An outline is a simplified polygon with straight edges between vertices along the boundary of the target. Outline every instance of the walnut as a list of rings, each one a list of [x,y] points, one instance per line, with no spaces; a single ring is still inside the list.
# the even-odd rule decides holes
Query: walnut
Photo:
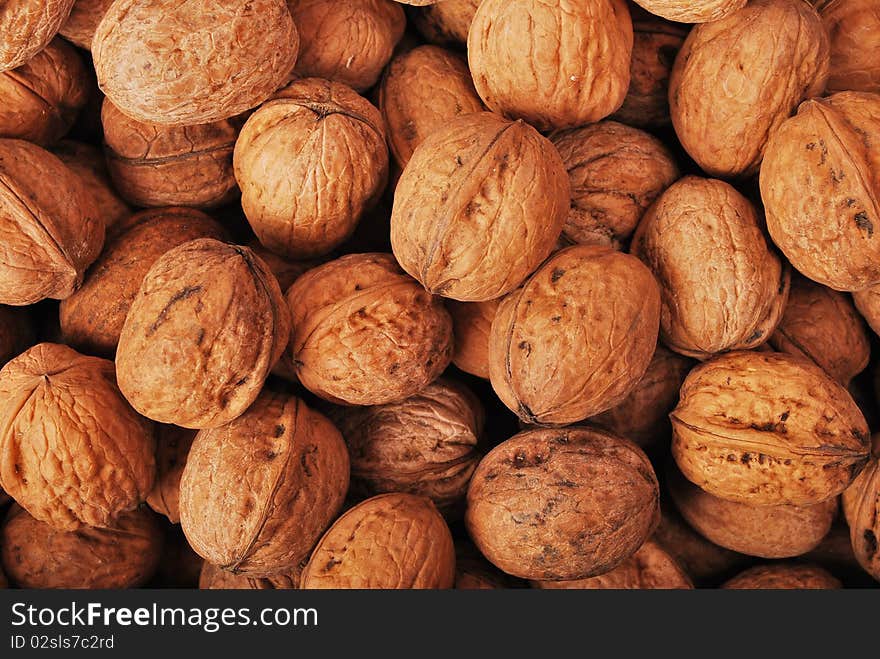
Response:
[[[659,517],[659,492],[656,476],[645,454],[633,443],[596,429],[574,427],[555,430],[534,430],[523,432],[497,446],[482,461],[472,479],[467,497],[468,505],[465,521],[471,538],[486,558],[505,572],[523,578],[538,580],[564,580],[581,579],[610,571],[635,552],[656,527]]]
[[[845,389],[808,360],[778,353],[740,351],[725,354],[701,365],[690,372],[681,390],[681,401],[670,416],[673,427],[673,456],[686,477],[707,492],[721,498],[751,505],[807,505],[819,503],[840,494],[866,464],[870,447],[867,425],[859,409]]]
[[[197,431],[169,425],[160,425],[156,432],[157,444],[156,460],[157,472],[153,488],[146,497],[147,504],[156,512],[167,517],[172,524],[180,523],[179,495],[180,491],[180,481],[190,448],[195,438]]]
[[[492,324],[489,349],[489,363],[492,386],[500,399],[526,423],[544,425],[568,424],[596,415],[621,403],[645,374],[656,346],[660,313],[660,297],[657,284],[649,270],[635,258],[606,247],[582,245],[568,248],[553,255],[521,288],[504,299]]]
[[[844,511],[850,530],[850,538],[853,551],[860,565],[875,579],[880,581],[880,512],[880,457],[875,455],[864,470],[843,494]]]
[[[3,37],[0,41],[0,72],[19,67],[48,45],[70,13],[74,0],[6,0],[0,8],[0,33]]]
[[[831,49],[831,72],[826,90],[833,92],[849,90],[880,93],[880,62],[876,54],[880,48],[880,5],[874,0],[812,0],[821,17],[830,37]]]
[[[483,301],[497,298],[514,289],[549,255],[559,235],[569,206],[569,182],[562,160],[550,141],[522,121],[511,122],[491,113],[475,113],[449,120],[448,126],[431,134],[415,151],[397,186],[391,218],[391,238],[394,254],[404,269],[431,292],[462,301]]]
[[[306,589],[446,589],[453,587],[455,575],[455,556],[452,536],[442,517],[428,498],[402,493],[376,495],[344,513],[325,534],[316,547],[302,575],[301,586]]]
[[[450,362],[452,349],[452,322],[441,303],[400,270],[390,254],[351,254],[310,270],[299,278],[286,294],[292,320],[291,351],[298,378],[307,389],[331,402],[359,405],[378,405],[402,400],[420,391],[438,377]]]
[[[803,99],[820,95],[825,86],[829,68],[829,48],[828,37],[816,12],[808,3],[798,0],[752,0],[747,6],[723,19],[696,26],[690,33],[677,57],[670,79],[670,111],[675,130],[683,146],[704,171],[715,177],[749,176],[758,170],[768,141]]]
[[[131,214],[131,209],[118,195],[111,183],[104,155],[100,149],[90,144],[64,139],[51,148],[53,153],[76,174],[79,176],[85,186],[92,194],[95,200],[99,215],[103,219],[108,232]]]
[[[876,334],[880,334],[880,284],[869,287],[861,291],[854,292],[852,296],[856,307],[859,312],[874,332]]]
[[[465,302],[449,301],[447,306],[453,321],[453,333],[455,341],[455,347],[452,360],[455,365],[463,371],[485,379],[489,379],[489,339],[491,326],[501,301],[496,299],[482,302]]]
[[[724,584],[721,588],[730,589],[793,589],[797,590],[810,589],[837,589],[842,588],[841,582],[835,577],[819,566],[804,564],[775,563],[770,565],[760,565],[746,570]]]
[[[510,117],[523,119],[541,130],[571,128],[598,121],[617,110],[624,101],[630,81],[630,63],[633,41],[632,23],[624,0],[585,0],[575,3],[545,2],[541,0],[483,0],[475,15],[468,35],[468,57],[477,91],[490,109]]]
[[[284,0],[201,0],[183,3],[172,0],[118,0],[111,5],[98,26],[92,44],[92,53],[99,86],[122,112],[140,121],[177,125],[192,125],[212,122],[234,116],[261,103],[289,79],[299,48],[298,32]]]
[[[21,353],[34,342],[34,330],[29,312],[25,309],[0,305],[0,368],[10,360]]]
[[[293,260],[287,259],[267,249],[257,240],[251,240],[247,245],[256,255],[264,261],[277,280],[282,291],[286,292],[299,277],[310,269],[320,264],[320,260]]]
[[[442,2],[426,5],[412,11],[410,15],[413,23],[421,35],[430,43],[441,45],[453,45],[462,46],[466,45],[470,26],[481,0],[442,0]]]
[[[69,41],[79,47],[90,51],[93,38],[99,24],[114,0],[75,0],[73,7],[68,17],[61,26],[59,33]]]
[[[115,360],[120,388],[134,407],[153,420],[189,428],[216,428],[241,415],[255,401],[272,366],[277,362],[289,338],[289,315],[277,282],[266,265],[247,248],[204,237],[178,246],[159,257],[148,270],[132,303],[121,332]]]
[[[262,244],[271,250],[291,258],[311,257],[327,253],[350,236],[362,214],[377,202],[387,182],[388,155],[383,121],[379,111],[367,101],[342,84],[314,78],[295,81],[279,92],[248,119],[235,146],[234,171],[242,192],[242,206],[250,224]]]
[[[265,590],[298,589],[301,569],[298,569],[289,574],[276,574],[263,577],[253,577],[245,575],[238,575],[215,566],[205,560],[198,581],[199,589],[246,590]]]
[[[672,21],[684,23],[704,23],[719,20],[737,11],[746,5],[747,0],[633,0],[639,5],[649,12]]]

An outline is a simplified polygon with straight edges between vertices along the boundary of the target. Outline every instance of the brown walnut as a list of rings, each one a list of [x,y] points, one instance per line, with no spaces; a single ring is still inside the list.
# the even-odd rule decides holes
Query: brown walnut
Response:
[[[858,292],[854,292],[852,296],[856,307],[859,312],[874,332],[876,334],[880,335],[880,284],[878,284]]]
[[[455,341],[455,348],[452,361],[461,370],[485,379],[489,379],[489,341],[491,326],[501,301],[496,299],[482,302],[466,302],[448,301],[447,306],[453,321],[453,333]]]
[[[180,509],[179,502],[181,478],[191,446],[198,431],[167,425],[159,425],[156,430],[156,463],[157,471],[154,485],[146,498],[146,503],[157,513],[165,516],[173,524],[180,523]]]
[[[718,20],[737,11],[747,4],[747,0],[633,0],[639,5],[649,12],[669,20],[684,23],[704,23]]]
[[[0,72],[19,67],[33,57],[48,45],[70,13],[74,0],[6,0],[0,8]]]
[[[470,26],[481,0],[442,0],[442,2],[426,5],[414,10],[409,15],[413,23],[421,35],[430,43],[441,45],[455,45],[462,46],[466,45]]]
[[[66,39],[82,49],[90,51],[94,35],[100,22],[114,0],[75,0],[73,7],[68,17],[61,26],[59,33]]]
[[[831,72],[828,81],[827,90],[832,93],[847,90],[880,93],[880,59],[876,56],[880,48],[880,5],[874,0],[812,0],[829,34],[831,46]]]
[[[838,589],[842,587],[841,582],[827,571],[815,565],[778,563],[774,564],[757,566],[746,570],[724,584],[721,588],[730,589],[749,589],[753,590],[778,589]]]
[[[875,579],[880,581],[880,459],[875,455],[864,470],[847,490],[843,493],[844,512],[849,525],[851,545],[856,558],[861,566]]]
[[[263,577],[254,577],[230,572],[205,561],[198,580],[198,589],[245,590],[276,590],[299,589],[300,569],[288,574],[275,574]]]
[[[97,147],[91,144],[66,139],[59,142],[52,148],[52,152],[77,175],[94,198],[97,206],[99,216],[103,219],[109,235],[114,227],[131,214],[131,209],[118,195],[111,182],[103,152]]]

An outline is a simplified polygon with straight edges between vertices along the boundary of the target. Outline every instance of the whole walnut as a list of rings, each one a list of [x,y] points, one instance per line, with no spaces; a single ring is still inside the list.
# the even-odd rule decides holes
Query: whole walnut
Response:
[[[768,141],[803,99],[820,95],[825,86],[829,68],[829,46],[827,34],[816,11],[804,0],[752,0],[745,7],[723,19],[696,26],[690,33],[676,59],[670,79],[670,108],[673,125],[682,145],[705,172],[714,177],[750,176],[758,170]]]
[[[0,367],[21,353],[34,342],[34,329],[28,309],[0,305]]]
[[[447,589],[452,587],[455,579],[455,556],[452,535],[443,519],[429,498],[403,493],[390,493],[371,498],[350,509],[333,524],[317,545],[302,575],[301,587],[305,589]]]
[[[289,574],[277,574],[260,577],[255,577],[239,574],[235,574],[205,561],[202,568],[198,583],[199,589],[244,590],[265,590],[298,589],[301,570],[298,569]]]
[[[75,531],[62,531],[36,519],[16,505],[8,513],[2,533],[2,559],[4,568],[10,579],[20,587],[32,589],[120,589],[140,586],[150,579],[156,570],[161,555],[163,535],[155,515],[149,510],[139,509],[120,515],[113,528],[83,527]]]
[[[751,203],[726,182],[689,176],[670,186],[646,213],[633,238],[631,251],[651,269],[660,284],[662,304],[660,337],[663,342],[676,352],[702,359],[723,351],[755,347],[767,341],[782,316],[788,296],[790,272],[777,255],[771,251],[759,225],[759,220]]]
[[[689,373],[681,390],[680,402],[670,416],[673,427],[672,453],[679,467],[686,477],[707,492],[723,499],[758,506],[816,504],[840,494],[855,478],[867,462],[870,445],[867,425],[861,412],[845,389],[808,360],[779,353],[739,351],[722,355],[697,367]]]
[[[278,284],[266,265],[247,248],[204,237],[178,246],[163,254],[152,264],[133,300],[120,335],[115,361],[120,388],[132,405],[148,418],[188,428],[216,428],[240,416],[256,399],[273,365],[277,362],[289,339],[290,318]]]
[[[99,258],[90,269],[81,287],[61,304],[59,312],[61,335],[64,342],[90,353],[113,357],[127,315],[147,273],[157,259],[172,248],[198,238],[208,237],[224,239],[227,233],[218,223],[203,213],[194,209],[172,207],[140,212],[130,218],[120,232],[111,239]]]
[[[745,6],[748,0],[633,0],[639,5],[651,13],[669,20],[684,23],[704,23],[718,20],[735,12]]]
[[[0,72],[19,67],[48,45],[70,13],[74,0],[6,0],[0,8]]]
[[[208,561],[234,573],[261,576],[292,571],[303,560],[341,509],[349,483],[349,457],[340,432],[323,416],[311,410],[298,398],[266,390],[244,414],[222,427],[200,431],[191,447],[180,483],[180,515],[182,527],[192,548]]]
[[[335,0],[287,0],[291,13],[300,33],[301,47],[295,70],[300,76],[326,78],[349,86],[360,92],[368,89],[376,83],[383,69],[391,58],[395,47],[404,34],[406,20],[402,7],[389,0],[348,0],[342,3]]]
[[[880,61],[876,55],[880,47],[880,5],[874,0],[813,0],[813,4],[819,13],[829,34],[831,47],[831,71],[827,87],[828,92],[835,92],[848,90],[880,93]]]
[[[880,282],[880,142],[872,137],[880,130],[880,95],[857,92],[843,92],[824,99],[812,99],[801,104],[796,116],[785,122],[770,141],[760,175],[761,195],[766,211],[768,229],[774,241],[796,269],[811,279],[836,290],[861,291]]]
[[[100,22],[114,0],[75,0],[73,7],[68,17],[61,26],[59,33],[66,39],[82,49],[90,51],[94,35]]]
[[[489,341],[491,326],[500,305],[500,299],[481,302],[466,302],[448,301],[447,306],[452,318],[455,346],[452,361],[460,370],[485,379],[489,379]]]
[[[634,443],[596,429],[570,427],[562,429],[525,431],[500,444],[483,459],[472,478],[467,497],[468,505],[465,521],[471,538],[486,558],[505,572],[522,578],[553,581],[581,579],[610,571],[634,553],[651,534],[659,521],[659,492],[656,476],[645,454]]]
[[[0,215],[3,219],[3,239],[0,243],[0,303],[18,306],[33,304],[46,298],[63,299],[73,293],[82,282],[84,271],[97,257],[103,245],[105,226],[98,214],[95,200],[79,178],[56,157],[38,146],[20,140],[0,139]]]
[[[564,165],[552,143],[522,121],[510,122],[493,113],[474,113],[449,120],[447,127],[434,132],[416,148],[396,188],[391,220],[391,240],[395,256],[403,268],[431,292],[462,301],[483,301],[497,298],[516,288],[551,252],[560,233],[569,205],[570,186]]]
[[[841,582],[827,571],[818,566],[807,564],[796,564],[777,563],[773,564],[756,566],[746,570],[724,584],[721,588],[730,589],[792,589],[796,590],[811,589],[837,589],[842,588]]]
[[[658,196],[681,175],[672,155],[660,141],[646,132],[612,121],[604,121],[595,124],[555,134],[551,137],[563,160],[570,178],[572,194],[571,207],[563,229],[563,237],[572,243],[609,245],[619,248],[627,242],[645,212]]]
[[[392,256],[385,254],[351,254],[312,269],[298,279],[286,294],[292,321],[290,348],[298,379],[307,389],[331,402],[358,405],[378,405],[402,400],[420,391],[438,377],[450,362],[452,350],[452,322],[442,303],[400,270]]]
[[[660,316],[660,297],[657,284],[649,270],[637,259],[607,247],[583,245],[568,248],[556,253],[518,290],[504,298],[492,323],[489,347],[490,381],[499,398],[526,423],[554,425],[572,423],[603,412],[622,402],[646,373],[656,346]]]
[[[146,502],[156,513],[166,516],[171,523],[176,524],[180,522],[180,511],[179,502],[181,478],[191,446],[198,431],[170,425],[159,425],[156,431],[156,479],[153,487],[146,497]]]
[[[104,154],[98,147],[88,143],[65,139],[59,142],[52,148],[52,152],[80,178],[85,186],[95,199],[99,215],[103,219],[109,234],[125,218],[131,214],[131,209],[119,196],[111,183]]]
[[[864,470],[843,494],[844,511],[850,530],[850,539],[854,553],[860,565],[875,579],[880,581],[880,512],[880,459],[875,455]]]
[[[428,42],[441,45],[455,45],[462,46],[466,45],[470,26],[481,0],[443,0],[439,2],[426,5],[414,10],[409,15],[416,28]]]
[[[200,0],[182,3],[175,0],[118,0],[110,6],[96,30],[92,44],[92,53],[99,86],[109,99],[125,114],[140,121],[177,125],[192,125],[212,122],[234,116],[261,103],[290,78],[299,51],[299,35],[284,0]]]
[[[41,342],[6,364],[0,372],[0,426],[7,429],[0,438],[0,486],[34,517],[61,531],[74,531],[84,524],[94,526],[113,526],[118,516],[142,503],[153,485],[155,470],[153,430],[151,424],[136,414],[120,393],[115,380],[112,361],[82,355],[64,345]]]
[[[271,250],[291,258],[313,257],[327,253],[349,238],[363,213],[377,202],[387,182],[388,152],[383,121],[380,112],[366,100],[344,85],[316,78],[295,80],[252,114],[244,126],[234,149],[234,172],[242,193],[242,206],[250,224],[262,244]]]

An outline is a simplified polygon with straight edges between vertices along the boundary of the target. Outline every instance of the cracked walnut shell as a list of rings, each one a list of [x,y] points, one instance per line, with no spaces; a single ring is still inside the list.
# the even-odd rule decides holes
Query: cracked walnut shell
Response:
[[[75,0],[6,0],[0,8],[0,72],[15,68],[25,63],[47,46],[68,16]]]
[[[634,0],[637,4],[649,12],[668,20],[683,23],[703,23],[718,20],[746,6],[747,0]]]

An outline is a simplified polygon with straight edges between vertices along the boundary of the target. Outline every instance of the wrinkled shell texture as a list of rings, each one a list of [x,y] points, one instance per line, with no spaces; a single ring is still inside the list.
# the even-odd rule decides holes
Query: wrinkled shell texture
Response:
[[[401,400],[418,392],[439,376],[450,362],[453,346],[451,318],[438,298],[433,297],[400,270],[390,254],[355,254],[346,256],[311,270],[300,277],[286,295],[292,321],[290,348],[298,378],[307,389],[327,400],[357,405],[377,405]]]
[[[731,589],[827,589],[836,589],[841,588],[841,582],[827,571],[820,567],[812,565],[782,564],[772,564],[774,565],[758,566],[746,570],[724,584],[722,588]]]
[[[464,45],[466,44],[471,23],[481,0],[444,0],[425,6],[412,12],[411,19],[417,29],[428,42],[437,44]]]
[[[248,119],[235,146],[234,171],[242,192],[242,207],[251,226],[262,244],[271,250],[292,259],[326,254],[350,236],[362,214],[375,204],[387,181],[388,157],[383,120],[378,109],[343,84],[312,78],[295,81],[277,94]]]
[[[131,209],[118,195],[111,183],[104,154],[99,148],[87,143],[64,139],[52,148],[52,152],[80,178],[87,189],[94,197],[99,216],[103,219],[108,231],[132,213]]]
[[[483,302],[466,302],[448,301],[447,306],[453,321],[453,333],[455,341],[455,348],[452,361],[460,370],[485,379],[489,379],[489,341],[491,326],[500,304],[500,300],[490,300]]]
[[[635,444],[600,431],[586,428],[568,428],[557,430],[536,430],[520,433],[492,450],[478,466],[467,495],[466,525],[471,538],[486,558],[505,572],[523,578],[539,580],[565,580],[580,579],[608,572],[634,553],[651,534],[659,521],[659,494],[656,476],[646,456]]]
[[[70,295],[82,281],[84,271],[97,257],[103,244],[105,230],[94,200],[80,179],[57,158],[39,147],[23,141],[0,139],[0,236],[0,304],[27,305],[47,298],[62,299]],[[43,185],[43,181],[51,181],[52,185]]]
[[[843,496],[844,508],[849,526],[851,545],[859,564],[876,579],[880,582],[880,519],[880,460],[875,456],[849,489],[845,491]]]
[[[718,20],[740,9],[747,4],[747,0],[635,0],[637,4],[651,13],[669,20],[685,23],[703,23]]]
[[[761,196],[766,210],[767,227],[774,241],[796,269],[813,280],[839,291],[858,291],[880,283],[880,137],[880,95],[855,92],[843,92],[824,99],[811,99],[800,106],[797,115],[784,123],[770,141],[760,175]]]
[[[190,448],[198,431],[167,425],[156,428],[156,463],[157,471],[154,486],[147,496],[146,501],[152,510],[168,518],[171,523],[176,524],[180,522],[180,512],[179,501],[181,476],[186,463]]]
[[[199,576],[198,585],[200,589],[243,590],[278,590],[297,589],[299,585],[300,574],[296,572],[289,574],[277,574],[264,577],[252,577],[245,575],[238,575],[223,569],[205,561]]]
[[[705,538],[688,525],[674,508],[667,504],[663,508],[660,524],[652,537],[658,543],[671,555],[691,578],[699,585],[706,583],[717,584],[725,577],[734,573],[736,569],[747,562],[747,557],[716,545]]]
[[[493,388],[501,400],[526,423],[551,425],[572,423],[600,413],[622,402],[646,372],[656,346],[660,314],[660,297],[657,284],[649,270],[634,257],[600,246],[575,246],[556,253],[518,290],[504,299],[492,324],[489,348],[490,376]]]
[[[874,0],[820,0],[814,3],[828,32],[831,43],[831,72],[826,89],[830,92],[850,90],[880,93],[880,59],[876,56],[880,48],[880,5]]]
[[[299,37],[285,0],[198,0],[194,3],[171,0],[119,0],[112,4],[97,28],[92,44],[92,52],[99,85],[108,98],[126,114],[141,121],[178,125],[206,123],[231,117],[258,105],[289,79],[299,48]]]
[[[771,252],[759,226],[755,210],[747,199],[726,182],[689,176],[672,185],[647,212],[633,239],[632,253],[646,263],[658,280],[662,297],[661,338],[666,345],[680,353],[702,359],[723,351],[755,347],[765,342],[779,321],[788,296],[789,273],[775,253]]]
[[[242,414],[258,395],[272,366],[277,362],[288,341],[291,321],[278,284],[266,265],[247,248],[204,237],[175,247],[153,263],[132,303],[121,332],[115,361],[120,388],[133,406],[150,419],[189,428],[219,427]]]
[[[559,235],[569,206],[570,187],[564,165],[553,144],[525,123],[508,121],[493,113],[476,113],[452,119],[446,128],[434,132],[415,151],[396,188],[391,221],[391,243],[400,266],[433,293],[461,301],[483,301],[497,298],[513,290],[549,255]]]
[[[0,34],[4,35],[0,43],[0,72],[20,66],[33,57],[50,42],[70,13],[75,0],[7,0],[0,8]]]
[[[706,173],[718,177],[745,176],[756,172],[761,162],[767,142],[803,99],[821,94],[826,84],[829,66],[829,46],[827,34],[815,10],[803,0],[753,0],[746,7],[721,20],[696,26],[690,33],[677,57],[670,80],[670,110],[676,132],[683,146]]]
[[[728,500],[753,505],[808,505],[822,502],[842,492],[866,464],[870,445],[867,425],[860,410],[845,389],[811,362],[784,354],[743,351],[725,354],[691,370],[681,390],[681,400],[671,415],[673,427],[673,456],[686,477],[707,492]]]
[[[163,541],[162,531],[153,513],[142,509],[121,515],[114,528],[84,527],[76,531],[64,532],[37,520],[20,507],[14,507],[8,515],[3,529],[1,541],[3,566],[10,579],[22,588],[55,589],[116,589],[136,587],[145,583],[155,572],[160,558]]]
[[[91,50],[91,46],[94,35],[100,22],[114,0],[75,0],[73,7],[67,19],[61,26],[59,33],[65,38],[77,46],[86,50]]]
[[[552,140],[562,158],[570,177],[572,197],[570,210],[563,229],[563,236],[572,243],[610,245],[617,248],[626,243],[644,213],[657,197],[679,177],[679,171],[672,155],[660,141],[646,132],[612,121],[607,121],[553,135]]]
[[[630,63],[633,41],[632,24],[626,4],[621,0],[483,0],[472,22],[468,38],[468,57],[477,91],[490,109],[510,117],[523,119],[541,130],[575,127],[600,120],[618,109],[625,98],[630,80]]]

